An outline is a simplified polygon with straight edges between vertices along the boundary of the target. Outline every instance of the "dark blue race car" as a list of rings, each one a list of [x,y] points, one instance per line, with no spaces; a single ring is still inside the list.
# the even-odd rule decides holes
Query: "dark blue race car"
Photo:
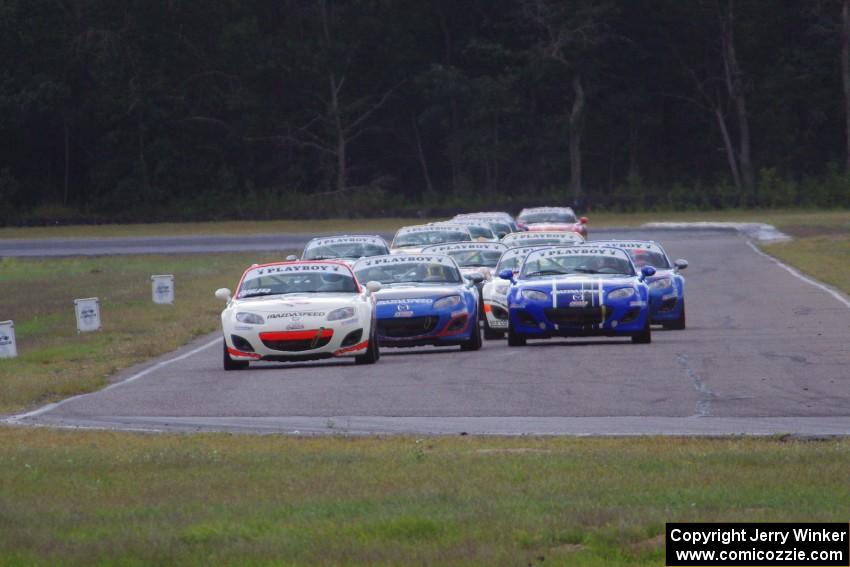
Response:
[[[623,240],[610,240],[606,241],[594,241],[592,244],[622,248],[628,252],[638,269],[648,265],[656,268],[656,274],[646,280],[650,294],[650,303],[651,323],[656,324],[661,324],[664,328],[682,330],[686,327],[685,294],[685,279],[680,272],[688,267],[688,262],[683,259],[678,259],[674,262],[670,262],[669,258],[663,248],[657,243],[653,241]]]
[[[651,335],[649,307],[649,291],[645,280],[655,274],[655,269],[648,265],[638,272],[627,252],[616,248],[587,245],[552,247],[531,252],[526,258],[517,277],[508,269],[498,275],[511,282],[507,297],[509,311],[508,346],[524,346],[527,339],[559,337],[611,336],[631,337],[633,343],[651,343]]]
[[[376,312],[379,345],[390,347],[400,347],[430,345],[442,346],[459,345],[462,350],[479,350],[482,344],[478,320],[479,296],[476,286],[484,277],[480,274],[473,274],[464,278],[454,260],[449,256],[434,254],[399,254],[365,258],[356,262],[353,269],[359,278],[381,282],[383,288],[375,294],[377,306]]]

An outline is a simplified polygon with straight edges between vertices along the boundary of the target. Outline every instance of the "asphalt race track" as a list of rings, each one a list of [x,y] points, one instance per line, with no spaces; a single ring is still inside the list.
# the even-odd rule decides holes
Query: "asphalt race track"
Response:
[[[751,247],[746,238],[732,231],[622,231],[596,231],[590,236],[652,238],[665,244],[672,258],[687,258],[687,331],[654,331],[651,345],[633,345],[626,339],[580,339],[531,342],[524,348],[508,348],[505,341],[486,341],[482,351],[468,353],[450,349],[385,349],[377,366],[355,366],[352,359],[294,364],[257,363],[247,371],[225,373],[221,368],[221,341],[213,334],[182,350],[121,374],[110,388],[16,417],[19,423],[150,430],[222,430],[256,432],[345,433],[436,433],[624,435],[651,434],[685,435],[774,434],[827,435],[850,434],[850,303],[806,282]]]

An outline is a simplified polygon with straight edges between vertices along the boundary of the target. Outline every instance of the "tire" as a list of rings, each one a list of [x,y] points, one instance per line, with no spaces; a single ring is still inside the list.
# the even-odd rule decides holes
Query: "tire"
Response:
[[[648,313],[644,330],[631,336],[632,344],[651,344],[651,328]]]
[[[223,368],[225,371],[242,370],[249,368],[249,361],[241,361],[233,360],[230,356],[227,350],[227,345],[225,341],[223,348]]]
[[[521,347],[526,346],[527,341],[525,337],[520,335],[515,332],[513,326],[509,322],[508,333],[507,331],[508,339],[508,346],[513,347]]]
[[[685,306],[683,302],[682,309],[680,315],[678,319],[674,321],[664,323],[663,326],[665,329],[676,330],[684,330],[686,327],[686,319]]]
[[[505,331],[494,330],[489,326],[485,319],[484,328],[484,338],[487,340],[497,340],[504,339],[505,335]]]
[[[369,344],[366,352],[362,355],[355,356],[355,364],[359,365],[374,364],[379,360],[380,354],[377,336],[376,327],[373,320],[372,328],[370,333]]]
[[[472,322],[474,326],[470,339],[464,342],[460,345],[462,351],[476,351],[482,348],[481,330],[477,317]]]

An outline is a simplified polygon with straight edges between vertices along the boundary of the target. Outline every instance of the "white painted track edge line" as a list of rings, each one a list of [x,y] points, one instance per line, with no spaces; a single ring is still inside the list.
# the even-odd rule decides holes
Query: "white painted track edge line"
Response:
[[[92,394],[107,391],[114,388],[131,383],[161,368],[190,357],[211,347],[221,342],[222,338],[219,337],[207,343],[180,355],[176,357],[163,360],[143,370],[124,380],[114,383],[94,392],[79,394],[53,403],[47,404],[34,410],[21,414],[13,415],[2,420],[2,422],[13,424],[25,419],[39,416],[67,403]]]
[[[850,308],[850,300],[843,294],[839,291],[804,274],[767,253],[761,250],[749,239],[746,244],[758,254],[768,259],[802,281],[811,285],[827,293],[843,304],[845,307]]]

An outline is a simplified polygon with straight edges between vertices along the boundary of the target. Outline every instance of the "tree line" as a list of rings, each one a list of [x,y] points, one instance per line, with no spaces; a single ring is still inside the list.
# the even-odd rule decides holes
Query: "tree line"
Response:
[[[315,217],[329,215],[434,214],[474,208],[512,209],[537,203],[572,204],[588,210],[812,206],[850,206],[850,0],[462,0],[1,0],[0,5],[0,149],[0,223],[80,221]]]

